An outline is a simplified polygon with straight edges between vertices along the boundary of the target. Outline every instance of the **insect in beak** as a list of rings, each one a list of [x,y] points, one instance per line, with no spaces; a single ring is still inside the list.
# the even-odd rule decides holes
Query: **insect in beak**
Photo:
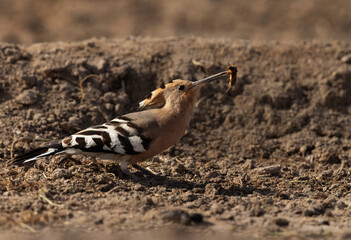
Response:
[[[211,82],[225,76],[229,75],[229,80],[228,78],[229,83],[229,87],[227,90],[227,91],[236,83],[237,69],[234,65],[229,65],[227,68],[229,69],[226,71],[221,72],[208,77],[197,81],[193,83],[193,84],[189,89],[189,91],[194,92],[200,88],[207,83]]]
[[[227,67],[228,71],[227,72],[230,76],[228,80],[229,82],[229,86],[227,90],[225,91],[228,92],[233,85],[235,85],[237,78],[237,72],[238,72],[236,67],[234,65],[230,65]]]

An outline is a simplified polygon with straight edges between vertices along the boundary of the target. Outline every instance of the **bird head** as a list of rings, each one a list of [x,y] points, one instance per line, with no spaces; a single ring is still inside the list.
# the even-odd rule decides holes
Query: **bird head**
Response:
[[[174,104],[185,102],[192,103],[190,102],[195,102],[199,91],[201,87],[208,83],[218,79],[224,76],[228,76],[228,75],[232,74],[230,70],[228,71],[224,71],[208,77],[197,81],[193,82],[186,80],[173,80],[172,82],[162,86],[149,94],[144,100],[139,103],[138,109],[151,108],[156,108],[164,106],[168,102]]]

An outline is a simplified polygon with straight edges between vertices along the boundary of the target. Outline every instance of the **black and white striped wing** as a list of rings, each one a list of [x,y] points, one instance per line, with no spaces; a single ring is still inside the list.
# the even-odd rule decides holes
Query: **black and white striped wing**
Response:
[[[90,127],[66,138],[62,140],[62,146],[65,148],[74,148],[89,152],[93,152],[110,153],[128,155],[135,155],[143,152],[149,149],[150,144],[153,139],[143,135],[143,129],[133,123],[133,121],[129,118],[122,116],[102,125]]]

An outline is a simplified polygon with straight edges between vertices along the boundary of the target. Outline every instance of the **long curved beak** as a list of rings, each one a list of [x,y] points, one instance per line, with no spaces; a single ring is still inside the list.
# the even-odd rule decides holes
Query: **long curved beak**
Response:
[[[197,81],[193,83],[193,85],[187,90],[194,92],[200,88],[207,83],[211,82],[225,76],[227,76],[231,73],[227,71],[224,71],[213,75]]]

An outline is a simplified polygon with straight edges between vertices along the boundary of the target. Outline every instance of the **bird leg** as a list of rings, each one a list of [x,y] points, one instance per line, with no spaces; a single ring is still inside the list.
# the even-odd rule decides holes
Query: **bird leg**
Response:
[[[121,169],[123,173],[124,173],[130,177],[132,179],[137,182],[138,182],[141,180],[133,174],[128,170],[128,162],[126,160],[122,160],[124,161],[121,161],[120,166]]]

